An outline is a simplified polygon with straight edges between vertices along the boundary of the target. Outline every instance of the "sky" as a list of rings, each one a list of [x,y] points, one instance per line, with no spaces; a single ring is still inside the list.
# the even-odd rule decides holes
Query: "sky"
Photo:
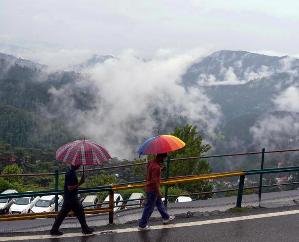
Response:
[[[144,139],[153,135],[158,123],[148,113],[153,107],[165,110],[164,117],[174,113],[188,117],[188,123],[195,125],[209,137],[213,138],[223,115],[219,105],[212,102],[203,90],[197,89],[186,90],[180,84],[182,76],[191,64],[210,53],[220,50],[242,50],[280,56],[287,55],[298,57],[299,30],[299,1],[293,0],[278,1],[274,0],[268,1],[252,0],[248,1],[228,0],[99,0],[0,0],[0,52],[11,54],[38,62],[56,70],[72,67],[84,62],[94,54],[116,56],[85,71],[89,78],[81,81],[80,85],[92,85],[99,91],[96,96],[100,99],[95,101],[96,108],[86,113],[81,113],[73,107],[72,94],[69,87],[48,90],[56,100],[75,118],[68,122],[80,126],[82,135],[101,142],[113,155],[124,158],[132,157],[132,153],[136,154],[137,143],[141,143]],[[283,92],[273,101],[278,110],[290,110],[298,112],[299,86],[293,86]],[[254,126],[251,130],[256,140],[264,140],[280,129],[281,121],[272,116],[270,121],[266,119]],[[232,85],[238,84],[244,80],[237,80],[232,71],[227,70],[227,80]],[[136,146],[130,146],[127,141],[133,134],[137,141]],[[292,125],[284,125],[286,134],[293,133]],[[294,125],[294,118],[291,116],[282,122]],[[266,74],[262,68],[256,75]],[[213,79],[211,84],[220,83]],[[299,121],[297,125],[295,130],[299,130]]]
[[[67,56],[70,51],[73,57],[88,55],[92,53],[117,55],[127,49],[133,49],[146,58],[159,51],[173,51],[180,53],[196,49],[203,49],[211,51],[224,49],[243,50],[268,53],[275,55],[287,55],[298,56],[299,31],[296,31],[299,23],[299,1],[293,0],[279,1],[275,0],[267,1],[253,0],[249,1],[231,0],[140,0],[39,0],[0,0],[0,50],[14,54],[29,55],[29,51],[50,55],[51,51]]]

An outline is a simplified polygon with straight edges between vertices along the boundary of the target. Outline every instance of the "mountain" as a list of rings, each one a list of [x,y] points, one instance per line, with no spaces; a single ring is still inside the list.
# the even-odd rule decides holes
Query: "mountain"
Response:
[[[242,51],[223,50],[211,54],[193,63],[186,71],[181,80],[181,85],[186,89],[193,88],[205,93],[213,104],[218,104],[222,117],[213,137],[207,137],[214,147],[213,153],[227,153],[257,150],[263,147],[272,148],[287,148],[299,146],[299,140],[294,136],[299,130],[299,118],[296,107],[296,93],[299,82],[299,60],[288,56],[276,57]],[[75,122],[69,122],[84,116],[90,110],[96,110],[97,112],[110,111],[105,100],[101,100],[101,92],[94,82],[88,80],[88,76],[84,74],[84,70],[91,68],[108,60],[112,60],[118,58],[108,55],[95,55],[83,63],[75,67],[73,71],[63,71],[49,72],[46,66],[9,55],[0,54],[0,140],[13,146],[44,148],[56,148],[63,143],[80,136]],[[155,100],[151,100],[148,111],[159,132],[170,132],[176,125],[186,123],[188,118],[179,116],[175,113],[166,115],[167,110],[155,105]],[[136,146],[137,137],[129,133],[132,127],[138,129],[139,120],[133,115],[124,127],[127,143]],[[104,108],[100,111],[99,106]],[[124,95],[128,94],[124,90]]]
[[[21,58],[17,58],[11,55],[0,53],[0,79],[13,79],[24,80],[28,79],[39,78],[45,67],[46,66],[42,65]]]
[[[73,67],[72,69],[76,71],[81,71],[87,68],[91,68],[95,67],[95,65],[103,63],[107,60],[111,59],[115,59],[115,57],[111,55],[98,55],[96,54],[92,56],[83,63],[80,64]]]
[[[74,85],[80,81],[81,74],[71,71],[60,71],[48,73],[46,66],[9,55],[0,53],[0,141],[10,144],[15,147],[54,148],[74,138],[78,132],[70,131],[72,127],[68,127],[65,121],[68,117],[65,113],[63,104],[54,100],[51,90],[56,90],[67,89],[74,101],[72,105],[76,106],[80,110],[86,109],[90,108],[91,95],[85,96],[86,90],[90,90],[93,88]]]
[[[238,151],[253,148],[257,148],[252,132],[252,128],[259,122],[261,117],[274,116],[278,118],[277,113],[278,109],[276,99],[286,90],[291,87],[297,87],[299,83],[299,60],[286,56],[281,57],[269,56],[242,51],[233,51],[226,50],[216,52],[206,57],[191,65],[183,76],[182,83],[186,88],[195,87],[202,89],[213,102],[219,105],[223,115],[220,127],[221,137],[225,137],[217,147],[219,152],[227,152]],[[291,114],[287,112],[285,116]]]
[[[242,51],[238,51],[223,50],[214,53],[191,65],[184,75],[183,77],[184,85],[188,86],[193,85],[210,86],[217,85],[231,85],[244,84],[253,81],[257,81],[263,78],[269,78],[270,76],[293,71],[299,71],[299,60],[285,56],[282,57],[270,56]]]

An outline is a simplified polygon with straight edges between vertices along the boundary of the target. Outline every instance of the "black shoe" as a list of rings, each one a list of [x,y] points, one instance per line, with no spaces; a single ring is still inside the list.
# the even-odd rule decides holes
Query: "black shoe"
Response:
[[[87,234],[92,234],[94,231],[94,229],[89,227],[87,228],[82,230],[82,233]]]
[[[59,230],[50,230],[50,234],[54,236],[54,235],[57,236],[63,235],[63,232]]]

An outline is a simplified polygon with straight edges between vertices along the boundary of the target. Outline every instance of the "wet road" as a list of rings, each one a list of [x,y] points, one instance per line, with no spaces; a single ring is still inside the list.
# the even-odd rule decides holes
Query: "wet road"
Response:
[[[254,215],[240,216],[201,221],[194,221],[186,223],[177,223],[165,226],[161,225],[154,225],[150,231],[137,231],[136,228],[128,228],[118,229],[110,231],[98,232],[94,235],[90,236],[80,236],[80,233],[69,234],[69,236],[76,236],[78,237],[64,238],[41,238],[42,241],[71,242],[79,241],[82,242],[93,242],[97,241],[106,242],[126,241],[130,242],[139,241],[147,242],[184,241],[224,242],[257,241],[255,242],[295,241],[299,241],[299,210],[290,210],[292,211],[287,211]]]
[[[201,213],[215,211],[224,211],[235,206],[236,197],[226,197],[222,198],[195,201],[188,203],[175,203],[169,204],[168,210],[170,214],[176,214],[174,215],[185,213],[188,211]],[[46,231],[51,229],[54,219],[34,219],[36,220],[24,221],[15,221],[1,222],[0,233],[29,232]],[[270,208],[272,207],[289,206],[298,205],[298,203],[294,203],[294,199],[299,200],[299,190],[293,190],[291,191],[287,191],[267,193],[263,194],[262,206]],[[140,217],[141,212],[142,214],[142,209],[135,209],[131,210],[122,210],[114,216],[114,222],[117,224],[123,224],[130,221],[137,221]],[[93,216],[87,216],[88,225],[96,227],[107,225],[108,221],[108,214],[103,215]],[[243,206],[258,206],[258,196],[254,194],[243,196]],[[64,221],[62,225],[62,229],[71,228],[80,228],[80,225],[75,218],[69,218]],[[155,211],[152,217],[160,217],[160,215]]]

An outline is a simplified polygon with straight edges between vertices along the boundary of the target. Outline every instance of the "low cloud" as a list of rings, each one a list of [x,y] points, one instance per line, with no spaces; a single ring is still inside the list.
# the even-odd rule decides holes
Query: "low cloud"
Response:
[[[95,98],[92,109],[82,112],[75,109],[69,88],[62,90],[51,89],[53,99],[64,105],[64,110],[72,113],[71,126],[75,124],[81,134],[91,138],[102,144],[115,156],[122,158],[131,158],[137,155],[136,151],[139,145],[147,138],[157,134],[158,130],[170,132],[168,123],[178,123],[182,120],[198,127],[206,137],[212,137],[221,117],[221,113],[219,107],[211,102],[202,90],[196,88],[186,89],[180,85],[182,76],[188,67],[198,56],[187,54],[176,55],[161,51],[148,61],[138,57],[138,53],[131,50],[123,53],[115,58],[111,58],[86,70],[82,73],[89,78],[80,81],[80,85],[93,87]]]
[[[254,144],[258,144],[258,145],[272,149],[279,148],[296,148],[299,144],[299,140],[297,136],[299,129],[299,88],[293,85],[288,87],[280,92],[273,100],[274,108],[273,113],[268,113],[252,127],[250,129],[253,139]],[[291,74],[290,78],[293,83],[296,77],[294,71],[286,69]]]
[[[280,110],[292,112],[299,112],[299,87],[291,86],[285,90],[279,95],[277,97],[274,101],[274,102],[276,105],[278,110]]]
[[[260,80],[267,77],[271,76],[274,72],[275,71],[269,69],[269,67],[262,65],[258,70],[246,69],[244,71],[243,77],[237,76],[239,75],[235,73],[241,72],[235,69],[235,68],[239,69],[240,67],[242,72],[242,63],[243,62],[239,61],[236,63],[236,67],[227,67],[229,68],[222,67],[219,73],[219,77],[214,76],[216,75],[208,74],[210,75],[204,74],[200,74],[198,80],[198,84],[201,86],[211,86],[232,85],[242,85],[254,80]]]
[[[299,140],[297,136],[299,129],[299,122],[298,115],[286,114],[282,115],[269,115],[265,118],[257,122],[250,130],[253,136],[254,143],[261,147],[265,147],[269,150],[270,149],[283,148],[297,148],[291,146],[299,145]]]
[[[72,67],[82,63],[86,61],[87,59],[91,57],[94,52],[88,49],[77,49],[51,48],[47,48],[43,47],[39,48],[38,47],[32,48],[22,48],[15,46],[11,47],[7,45],[0,45],[0,52],[4,53],[8,53],[22,59],[28,59],[37,63],[48,66],[48,71],[63,70],[72,69]]]

